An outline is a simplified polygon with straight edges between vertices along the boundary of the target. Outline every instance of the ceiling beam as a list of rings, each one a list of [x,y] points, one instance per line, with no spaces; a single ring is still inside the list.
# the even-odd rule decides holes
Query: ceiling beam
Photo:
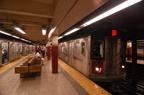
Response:
[[[16,21],[15,19],[16,24],[20,25],[31,26],[42,26],[49,27],[49,25],[44,25],[40,23],[36,22],[28,22],[24,21],[26,22],[22,21]],[[13,21],[11,20],[4,20],[0,19],[0,23],[7,24],[13,24]]]
[[[39,17],[48,18],[52,18],[54,17],[50,15],[40,14],[32,13],[19,11],[11,10],[4,9],[0,9],[0,12],[12,14],[24,15],[31,16]]]

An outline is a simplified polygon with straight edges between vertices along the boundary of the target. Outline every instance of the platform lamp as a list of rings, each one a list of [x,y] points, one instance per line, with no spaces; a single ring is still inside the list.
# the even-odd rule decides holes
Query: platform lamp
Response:
[[[44,26],[42,28],[42,35],[46,35],[47,28]]]

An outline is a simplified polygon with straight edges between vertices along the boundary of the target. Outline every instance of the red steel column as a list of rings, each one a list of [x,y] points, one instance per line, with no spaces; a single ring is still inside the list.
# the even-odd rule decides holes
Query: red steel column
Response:
[[[50,59],[50,50],[51,46],[49,41],[48,44],[47,50],[48,56],[47,55],[49,61]]]
[[[58,73],[58,36],[53,36],[52,39],[52,73]]]

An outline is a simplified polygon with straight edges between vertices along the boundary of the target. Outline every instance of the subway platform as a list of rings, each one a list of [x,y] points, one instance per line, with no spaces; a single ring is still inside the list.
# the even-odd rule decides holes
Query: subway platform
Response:
[[[20,76],[19,74],[15,74],[15,67],[17,67],[23,63],[29,56],[33,56],[33,54],[27,56],[25,56],[5,66],[0,68],[0,95],[112,95],[96,84],[68,65],[64,62],[62,60],[58,59],[59,66],[58,67],[58,73],[53,74],[52,71],[51,64],[51,60],[49,61],[45,58],[44,62],[44,66],[42,66],[42,69],[41,76],[32,77],[20,78]]]

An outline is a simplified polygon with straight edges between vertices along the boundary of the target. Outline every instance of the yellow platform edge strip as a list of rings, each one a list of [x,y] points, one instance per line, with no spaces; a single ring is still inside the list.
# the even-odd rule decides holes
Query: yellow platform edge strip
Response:
[[[19,59],[9,63],[6,65],[2,67],[0,67],[0,74],[1,74],[12,67],[13,66],[17,64],[21,61],[28,57],[29,56],[33,54],[29,54],[25,56],[20,58]]]
[[[66,71],[73,79],[79,83],[79,85],[85,89],[85,91],[87,91],[89,95],[113,95],[111,94],[95,83],[83,75],[79,72],[77,71],[73,68],[60,59],[58,59],[58,62],[61,67],[66,70]]]

